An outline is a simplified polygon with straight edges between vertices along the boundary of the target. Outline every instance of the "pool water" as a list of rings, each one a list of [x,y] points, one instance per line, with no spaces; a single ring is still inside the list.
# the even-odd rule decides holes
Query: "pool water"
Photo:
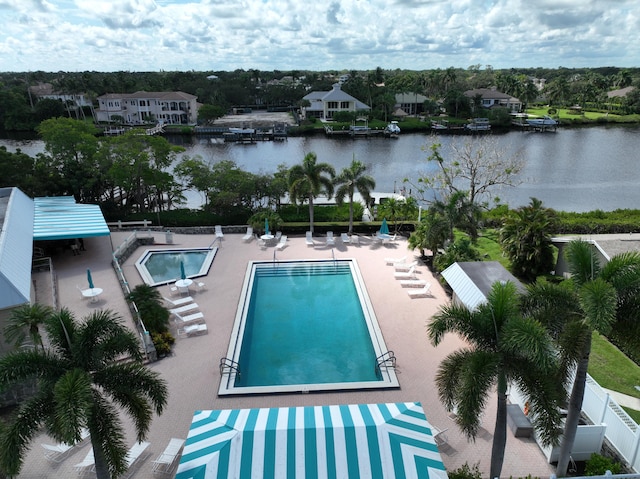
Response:
[[[136,263],[136,267],[146,283],[153,286],[173,282],[181,277],[180,263],[184,263],[185,276],[191,278],[206,275],[214,258],[217,248],[210,249],[153,250],[146,250]]]
[[[263,392],[265,388],[276,391],[283,386],[287,391],[293,386],[296,390],[315,389],[336,389],[380,386],[386,379],[376,365],[376,356],[386,351],[371,308],[367,306],[366,293],[354,279],[355,261],[261,264],[254,268],[248,287],[243,323],[244,327],[239,333],[240,352],[234,360],[238,363],[240,374],[235,376],[233,386],[238,394],[243,388]]]

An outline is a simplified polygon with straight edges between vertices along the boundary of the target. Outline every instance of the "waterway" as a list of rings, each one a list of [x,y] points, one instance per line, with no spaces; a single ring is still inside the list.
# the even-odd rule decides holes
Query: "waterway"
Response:
[[[559,210],[580,212],[596,210],[611,211],[617,209],[640,208],[640,126],[594,126],[578,128],[565,128],[545,133],[513,131],[508,133],[491,135],[499,149],[510,155],[521,154],[525,165],[518,177],[519,186],[496,190],[492,193],[513,208],[529,203],[530,197],[540,198],[546,206]],[[405,178],[416,184],[418,179],[435,171],[435,165],[428,163],[429,145],[434,141],[442,143],[442,153],[446,157],[452,142],[475,141],[476,137],[443,135],[435,137],[423,134],[403,134],[397,139],[372,138],[366,139],[331,139],[321,135],[302,137],[293,137],[281,142],[260,142],[253,144],[218,143],[204,137],[174,137],[169,140],[186,148],[185,155],[201,157],[212,164],[224,160],[231,160],[244,170],[256,173],[274,173],[280,164],[291,166],[301,162],[307,153],[316,152],[319,161],[332,164],[338,172],[349,165],[353,157],[368,165],[368,172],[376,181],[376,191],[399,192],[403,186],[409,191],[416,193],[410,185],[404,183]],[[32,156],[43,151],[43,142],[36,140],[19,140],[0,139],[0,146],[5,145],[10,152],[18,148]],[[189,207],[196,207],[203,201],[195,191],[187,194]]]

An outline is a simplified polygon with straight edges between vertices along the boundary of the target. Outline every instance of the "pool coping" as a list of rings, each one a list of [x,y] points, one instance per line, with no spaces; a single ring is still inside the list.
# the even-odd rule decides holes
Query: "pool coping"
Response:
[[[153,279],[144,265],[144,261],[147,260],[150,254],[157,253],[179,252],[186,251],[207,251],[208,253],[204,260],[199,272],[197,274],[187,275],[187,278],[191,278],[202,277],[207,275],[215,258],[218,248],[219,247],[208,247],[200,248],[196,247],[184,248],[177,247],[173,248],[160,247],[158,248],[149,248],[145,250],[135,262],[135,267],[144,283],[152,287],[161,286],[173,283],[181,278],[174,278],[157,282]]]
[[[381,381],[350,382],[307,384],[243,387],[235,387],[234,385],[238,372],[237,368],[246,322],[246,317],[252,292],[254,271],[257,266],[262,265],[297,263],[348,263],[363,313],[376,359],[390,352],[386,346],[376,315],[356,259],[352,258],[342,258],[338,260],[314,259],[304,259],[277,261],[249,261],[246,270],[226,356],[221,358],[220,365],[221,378],[218,392],[218,396],[290,393],[294,392],[305,393],[320,391],[333,391],[400,388],[399,382],[394,368],[384,361],[380,363],[379,371],[382,377]]]

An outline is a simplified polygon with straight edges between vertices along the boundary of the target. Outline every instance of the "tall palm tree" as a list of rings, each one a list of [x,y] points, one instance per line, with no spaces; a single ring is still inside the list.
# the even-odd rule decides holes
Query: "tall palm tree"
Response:
[[[24,350],[11,353],[0,359],[0,389],[28,380],[35,380],[38,390],[32,397],[23,402],[0,438],[0,468],[10,475],[18,475],[30,441],[43,429],[55,440],[72,444],[79,442],[82,428],[89,429],[95,460],[97,479],[108,479],[125,473],[127,448],[122,424],[119,415],[125,410],[134,421],[138,442],[146,437],[154,413],[161,414],[167,402],[168,393],[165,381],[144,366],[138,340],[135,334],[122,325],[120,318],[111,311],[105,310],[95,312],[78,322],[69,310],[63,309],[46,319],[45,327],[51,346],[44,350]]]
[[[13,310],[4,331],[6,340],[18,347],[23,346],[28,336],[36,349],[42,346],[42,339],[39,328],[43,325],[47,318],[53,314],[53,310],[49,307],[36,303],[21,306]]]
[[[295,203],[306,199],[309,203],[310,230],[313,234],[314,228],[314,199],[321,194],[325,193],[329,199],[333,194],[333,180],[335,176],[335,169],[329,163],[317,163],[317,157],[314,152],[310,152],[304,158],[302,164],[294,165],[289,171],[289,193],[291,201]]]
[[[344,168],[340,174],[335,178],[335,184],[339,185],[335,194],[337,205],[342,205],[345,195],[349,200],[349,226],[348,233],[351,234],[353,230],[353,199],[356,189],[360,194],[367,205],[369,204],[371,191],[375,188],[375,180],[370,176],[364,174],[367,168],[364,164],[356,160],[354,155],[351,165],[347,168]]]
[[[493,441],[490,470],[490,477],[500,477],[506,444],[507,408],[507,390],[509,382],[515,382],[529,399],[532,420],[544,444],[553,444],[557,439],[557,427],[560,422],[558,407],[563,396],[555,381],[557,366],[553,353],[553,341],[543,326],[534,320],[521,317],[519,299],[515,285],[511,282],[501,283],[496,281],[485,302],[472,312],[462,305],[452,304],[443,306],[428,325],[428,332],[431,342],[437,346],[447,332],[458,333],[470,346],[450,354],[441,363],[435,379],[440,399],[448,410],[457,410],[456,422],[468,438],[475,439],[480,426],[480,421],[489,396],[497,385],[497,410]]]
[[[556,473],[561,477],[566,475],[581,413],[591,348],[592,332],[598,331],[606,334],[617,319],[629,304],[636,304],[635,299],[640,292],[640,254],[636,252],[616,255],[605,265],[601,266],[592,246],[583,241],[573,241],[566,246],[566,257],[572,277],[566,284],[556,285],[540,282],[533,285],[523,306],[527,312],[545,324],[556,338],[567,366],[563,369],[570,370],[569,366],[575,366],[575,374],[572,387]]]

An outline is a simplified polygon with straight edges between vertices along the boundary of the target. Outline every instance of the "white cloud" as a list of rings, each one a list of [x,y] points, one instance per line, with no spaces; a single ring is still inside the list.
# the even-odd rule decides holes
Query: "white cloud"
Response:
[[[517,67],[638,66],[640,62],[640,8],[635,0],[486,0],[481,2],[477,0],[362,0],[318,2],[290,0],[128,0],[0,0],[0,71],[45,70],[149,71],[187,69],[201,70],[264,69],[371,69],[376,67],[416,69],[458,67],[479,63],[501,68]]]

